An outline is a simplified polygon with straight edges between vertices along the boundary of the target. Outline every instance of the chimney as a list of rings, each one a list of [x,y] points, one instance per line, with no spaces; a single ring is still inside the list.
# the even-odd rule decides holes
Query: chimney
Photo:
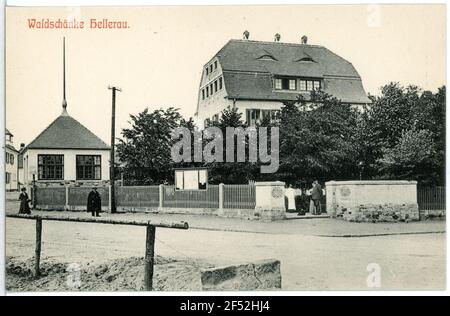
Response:
[[[279,42],[281,38],[281,35],[278,33],[276,33],[274,37],[274,41],[277,42]]]
[[[306,35],[303,35],[301,38],[301,44],[307,44],[308,38]]]
[[[243,33],[243,38],[244,40],[248,40],[250,35],[249,31],[245,30]]]
[[[25,147],[25,143],[21,143],[20,145],[20,149],[23,149]]]

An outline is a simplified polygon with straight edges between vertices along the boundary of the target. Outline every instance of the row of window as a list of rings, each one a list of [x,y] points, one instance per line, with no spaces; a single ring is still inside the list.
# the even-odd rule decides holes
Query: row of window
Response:
[[[64,155],[38,155],[38,180],[64,180]],[[101,180],[101,155],[76,155],[76,176],[77,180]]]
[[[275,78],[274,82],[275,90],[294,90],[307,91],[320,90],[321,88],[321,82],[320,80],[308,79],[299,79],[299,80],[291,78]],[[299,86],[297,89],[297,85]]]
[[[14,165],[14,163],[15,159],[14,154],[13,154],[6,152],[6,156],[5,158],[6,164],[9,164]]]
[[[206,70],[206,75],[208,75],[214,71],[215,70],[216,70],[218,65],[217,60],[215,61],[206,67],[205,72]]]
[[[248,126],[252,126],[256,125],[268,120],[271,122],[277,121],[279,118],[281,111],[279,110],[269,110],[251,109],[247,109],[246,112],[246,122]],[[206,127],[210,126],[212,122],[218,122],[219,120],[219,114],[214,114],[210,120],[209,118],[204,121],[204,126]]]
[[[281,110],[269,110],[251,109],[247,109],[246,112],[246,121],[247,125],[252,126],[259,124],[264,121],[268,120],[271,122],[273,122],[279,119],[280,111]]]
[[[212,82],[204,88],[201,91],[202,96],[202,100],[204,100],[218,91],[222,90],[223,86],[223,79],[224,78],[220,77],[219,78]]]

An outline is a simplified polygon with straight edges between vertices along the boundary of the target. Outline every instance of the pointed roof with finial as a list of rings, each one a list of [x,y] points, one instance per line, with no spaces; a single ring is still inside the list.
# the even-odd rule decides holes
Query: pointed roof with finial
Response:
[[[97,149],[104,150],[108,150],[111,148],[97,136],[75,119],[70,116],[67,111],[66,88],[65,45],[65,38],[63,38],[63,90],[62,113],[27,146],[27,149],[74,149],[93,150]]]

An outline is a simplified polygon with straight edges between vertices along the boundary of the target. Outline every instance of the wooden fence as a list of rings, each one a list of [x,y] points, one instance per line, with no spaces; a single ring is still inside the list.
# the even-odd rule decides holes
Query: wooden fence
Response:
[[[419,206],[419,210],[433,211],[434,210],[445,210],[446,208],[445,198],[446,192],[446,187],[442,186],[435,187],[417,187],[417,201]]]
[[[143,221],[139,221],[115,219],[109,219],[85,217],[63,217],[34,215],[14,214],[7,214],[6,216],[10,218],[15,218],[36,220],[36,234],[34,275],[37,279],[40,275],[40,263],[42,243],[42,220],[55,221],[59,221],[103,224],[120,225],[145,226],[146,230],[145,256],[144,259],[145,263],[144,272],[144,286],[146,291],[150,291],[153,290],[153,280],[155,257],[155,253],[154,249],[155,241],[156,227],[160,227],[178,229],[188,229],[189,227],[188,222],[165,222]]]

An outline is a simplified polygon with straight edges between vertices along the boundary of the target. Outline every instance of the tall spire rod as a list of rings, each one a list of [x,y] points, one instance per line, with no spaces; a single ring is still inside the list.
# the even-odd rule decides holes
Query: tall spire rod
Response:
[[[63,100],[62,105],[63,109],[63,113],[66,113],[67,104],[66,97],[66,81],[65,64],[65,37],[63,37]]]

